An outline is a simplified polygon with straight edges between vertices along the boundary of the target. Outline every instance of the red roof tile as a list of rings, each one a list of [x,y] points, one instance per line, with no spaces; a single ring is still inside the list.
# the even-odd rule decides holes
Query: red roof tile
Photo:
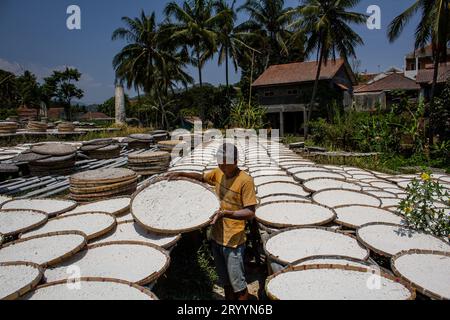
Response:
[[[79,118],[82,120],[86,120],[103,119],[110,119],[110,117],[103,113],[99,112],[88,112],[84,114]]]
[[[413,80],[407,77],[402,73],[393,73],[379,80],[367,85],[363,85],[355,88],[354,93],[376,92],[382,91],[403,90],[419,90],[420,86]]]
[[[422,84],[432,84],[434,73],[434,69],[423,69],[418,71],[418,74],[416,79],[417,83]],[[450,77],[450,64],[442,64],[439,66],[438,73],[438,83],[443,83],[447,81]]]
[[[276,85],[300,83],[315,81],[318,66],[316,61],[312,61],[310,62],[305,62],[276,65],[270,66],[253,84],[254,87]],[[331,80],[345,64],[344,59],[338,59],[335,61],[331,60],[322,65],[320,80]]]

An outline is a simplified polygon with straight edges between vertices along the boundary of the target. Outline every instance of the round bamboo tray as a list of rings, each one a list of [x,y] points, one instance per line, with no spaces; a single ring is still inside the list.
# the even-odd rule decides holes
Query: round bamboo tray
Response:
[[[72,230],[79,231],[86,235],[87,241],[100,237],[114,229],[116,226],[116,220],[114,216],[108,213],[100,212],[90,212],[88,213],[79,213],[63,215],[50,220],[43,226],[38,229],[30,231],[21,235],[21,238],[26,238],[53,232],[72,231]]]
[[[291,264],[291,266],[316,265],[339,265],[356,267],[363,268],[380,269],[380,267],[373,262],[362,260],[357,259],[349,257],[339,256],[314,256],[303,259],[299,260]]]
[[[345,179],[345,176],[339,173],[322,171],[304,171],[306,172],[302,172],[294,174],[294,178],[299,181],[302,182],[313,179],[318,178]]]
[[[297,166],[292,166],[288,168],[287,167],[287,172],[292,175],[293,175],[306,172],[324,172],[328,173],[332,172],[330,170],[323,167],[310,165]]]
[[[440,300],[450,300],[450,252],[445,252],[418,250],[404,251],[394,256],[391,260],[391,266],[394,273],[421,293],[433,299]]]
[[[407,227],[393,224],[383,223],[370,223],[363,226],[357,230],[357,238],[365,246],[377,254],[388,257],[392,257],[400,252],[413,249],[426,250],[432,250],[446,252],[450,252],[450,244],[444,240],[429,234],[419,232]]]
[[[375,276],[372,269],[349,266],[335,265],[305,265],[303,266],[291,267],[281,271],[268,278],[265,286],[268,297],[272,300],[414,300],[416,296],[414,289],[406,283],[395,278],[382,271],[379,275]],[[370,280],[373,279],[373,283],[374,289],[370,287]],[[379,288],[377,285],[377,280],[379,280]]]
[[[179,234],[194,231],[205,227],[210,224],[215,213],[220,207],[219,198],[211,191],[207,185],[188,179],[176,179],[168,181],[164,178],[157,178],[150,182],[132,197],[131,212],[134,218],[141,226],[150,231],[161,234]],[[180,200],[177,207],[174,198]]]
[[[266,243],[264,247],[267,256],[270,260],[282,265],[287,265],[299,260],[313,256],[324,255],[337,255],[351,257],[362,260],[367,260],[369,256],[369,251],[365,248],[354,238],[329,228],[311,227],[301,227],[288,229],[272,234]]]
[[[306,226],[320,226],[328,224],[335,220],[336,216],[335,212],[333,210],[323,206],[307,202],[293,201],[280,201],[276,202],[271,202],[258,207],[256,214],[257,221],[266,226],[278,228],[288,228]]]
[[[274,181],[258,186],[257,189],[257,194],[260,199],[265,198],[270,196],[281,195],[290,195],[290,194],[298,196],[309,197],[310,193],[305,191],[302,186],[294,182],[294,183],[280,181]]]
[[[120,197],[84,204],[80,205],[71,211],[64,214],[63,215],[73,214],[77,213],[98,212],[103,212],[108,213],[116,217],[119,217],[129,212],[130,211],[131,197]]]
[[[101,238],[94,241],[94,244],[123,241],[136,241],[140,242],[149,243],[163,248],[168,250],[174,246],[181,239],[181,235],[163,235],[152,233],[146,230],[132,220],[130,221],[124,221],[117,224],[117,229]]]
[[[358,192],[342,189],[326,189],[313,194],[312,198],[314,202],[318,203],[331,208],[335,208],[340,206],[351,205],[365,205],[379,207],[381,206],[381,200],[375,197],[364,192]]]
[[[51,300],[84,301],[101,300],[105,301],[132,300],[159,300],[152,292],[145,288],[132,283],[117,279],[95,278],[79,278],[80,290],[74,290],[69,287],[66,280],[46,284],[38,287],[22,299],[27,300],[38,300],[47,301]]]
[[[5,203],[12,200],[13,199],[7,196],[1,195],[0,196],[0,207]]]
[[[47,144],[37,145],[32,147],[31,150],[34,153],[42,155],[48,155],[56,157],[62,157],[72,155],[76,153],[77,149],[77,148],[72,145],[68,144],[59,143],[57,144],[53,143],[51,144]]]
[[[100,169],[87,171],[73,175],[70,178],[71,183],[83,185],[84,184],[88,184],[88,186],[102,184],[118,183],[127,180],[136,178],[136,173],[128,169],[118,168],[113,169]]]
[[[4,203],[1,208],[3,210],[33,210],[45,212],[49,217],[52,217],[73,210],[77,205],[75,202],[67,200],[45,199],[21,199],[16,200],[12,200]]]
[[[83,233],[76,231],[64,232],[57,232],[21,239],[4,245],[0,247],[0,262],[19,261],[29,262],[38,264],[43,268],[57,264],[65,260],[80,251],[86,244],[86,238]],[[64,243],[65,240],[71,243]]]
[[[354,191],[362,191],[362,187],[356,183],[350,182],[348,180],[342,179],[320,178],[316,178],[308,180],[303,182],[303,187],[309,192],[313,193],[329,189],[342,189]]]
[[[264,205],[272,202],[287,201],[298,201],[312,203],[312,202],[309,198],[293,195],[277,195],[273,196],[269,196],[261,199],[259,199],[260,203],[260,205]]]
[[[383,223],[391,223],[399,225],[402,225],[406,223],[403,217],[395,214],[387,210],[377,207],[370,206],[364,205],[347,205],[345,206],[341,206],[334,209],[337,215],[336,223],[345,227],[352,229],[357,229],[366,224],[382,222]]]
[[[0,210],[0,233],[6,236],[14,236],[32,229],[39,227],[43,225],[47,222],[48,218],[47,214],[45,212],[32,210]]]
[[[2,279],[2,284],[0,287],[0,300],[14,300],[34,289],[42,279],[43,275],[43,270],[38,264],[23,262],[9,262],[5,263],[0,263],[0,279]]]
[[[140,285],[146,285],[155,281],[166,271],[170,263],[170,258],[167,252],[163,249],[150,243],[130,241],[118,241],[91,245],[65,262],[45,271],[44,276],[49,283],[68,279],[67,269],[71,266],[77,266],[82,272],[82,276],[87,277],[96,277],[120,279]]]
[[[258,177],[254,179],[255,186],[257,186],[257,187],[265,184],[270,183],[274,181],[281,182],[288,182],[295,183],[295,181],[292,177],[284,175],[279,175],[281,176],[266,176]]]

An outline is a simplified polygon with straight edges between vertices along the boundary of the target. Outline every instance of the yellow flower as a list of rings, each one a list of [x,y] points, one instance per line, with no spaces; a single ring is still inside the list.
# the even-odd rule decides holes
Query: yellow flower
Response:
[[[424,172],[421,176],[421,179],[424,181],[429,181],[431,177],[430,176],[429,174],[425,173]]]
[[[410,207],[406,207],[408,208],[404,208],[406,209],[404,210],[406,214],[408,214],[412,212],[414,210]]]

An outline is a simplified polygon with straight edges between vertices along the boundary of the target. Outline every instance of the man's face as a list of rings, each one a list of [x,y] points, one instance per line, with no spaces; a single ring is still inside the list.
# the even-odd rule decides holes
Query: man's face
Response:
[[[233,177],[236,172],[238,167],[236,162],[231,164],[226,163],[226,159],[224,159],[223,163],[219,165],[220,170],[224,173],[227,178],[229,178]]]

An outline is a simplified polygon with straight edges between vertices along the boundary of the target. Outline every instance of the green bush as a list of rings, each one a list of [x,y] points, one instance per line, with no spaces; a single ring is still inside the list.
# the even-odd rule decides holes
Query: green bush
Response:
[[[423,173],[419,179],[415,179],[407,188],[409,194],[408,198],[402,201],[397,213],[404,215],[407,222],[410,226],[418,230],[433,234],[440,237],[448,237],[450,234],[450,217],[442,207],[449,204],[450,193],[437,182],[432,180],[429,173]],[[437,206],[439,202],[441,206]]]

